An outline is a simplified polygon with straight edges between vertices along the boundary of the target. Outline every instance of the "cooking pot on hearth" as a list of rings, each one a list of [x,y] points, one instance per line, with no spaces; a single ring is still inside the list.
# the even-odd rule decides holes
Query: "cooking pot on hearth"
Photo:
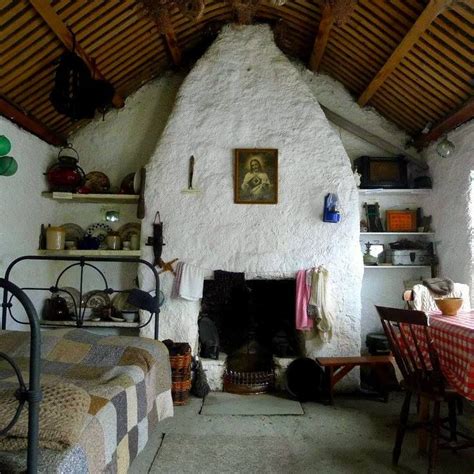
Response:
[[[77,151],[69,144],[66,146],[61,148],[58,154],[58,161],[48,168],[47,172],[45,173],[51,192],[74,192],[85,183],[85,174],[81,167],[78,165],[79,157]],[[71,157],[72,152],[76,155]]]

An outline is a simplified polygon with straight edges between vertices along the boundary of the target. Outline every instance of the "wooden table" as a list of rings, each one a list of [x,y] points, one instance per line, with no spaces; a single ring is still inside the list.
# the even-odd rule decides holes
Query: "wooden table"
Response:
[[[460,395],[470,400],[474,400],[474,311],[461,312],[454,316],[446,316],[438,312],[428,313],[430,332],[434,346],[437,352],[442,371],[452,388],[456,390]],[[422,397],[420,401],[419,418],[423,421],[429,420],[429,400]],[[426,450],[427,438],[425,430],[420,430],[418,448],[422,451]]]
[[[428,313],[429,320],[430,332],[432,337],[434,346],[437,351],[442,371],[452,387],[462,396],[470,400],[474,400],[474,311],[468,312],[461,312],[454,316],[445,316],[440,313]]]

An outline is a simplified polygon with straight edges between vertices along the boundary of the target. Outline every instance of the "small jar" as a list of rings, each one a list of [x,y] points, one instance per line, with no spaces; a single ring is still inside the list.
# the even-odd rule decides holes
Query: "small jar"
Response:
[[[48,227],[46,231],[46,250],[64,250],[65,246],[65,232],[64,228],[60,227]]]
[[[139,234],[132,234],[130,237],[130,249],[133,250],[139,250],[140,248],[140,238]]]
[[[130,245],[131,245],[130,241],[124,241],[123,244],[123,250],[130,250]]]
[[[118,233],[110,233],[106,238],[106,242],[108,249],[113,250],[120,250],[121,248],[121,239]]]

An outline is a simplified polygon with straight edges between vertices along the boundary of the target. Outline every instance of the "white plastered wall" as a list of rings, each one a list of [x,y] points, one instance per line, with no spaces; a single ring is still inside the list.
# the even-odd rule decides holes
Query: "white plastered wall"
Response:
[[[275,45],[269,28],[265,26],[238,28],[230,26],[225,28],[216,41],[194,67],[181,86],[175,106],[148,167],[146,194],[147,214],[142,227],[150,229],[156,210],[160,211],[165,224],[164,260],[176,257],[205,269],[208,277],[216,269],[246,272],[248,277],[277,278],[294,275],[296,270],[324,264],[330,272],[330,306],[336,317],[335,335],[331,343],[321,346],[313,336],[307,343],[308,354],[352,354],[360,352],[360,294],[363,269],[358,240],[359,221],[358,198],[350,163],[339,136],[329,124],[313,95],[297,70]],[[233,149],[254,147],[277,148],[279,152],[279,205],[241,205],[233,203]],[[169,299],[161,314],[161,334],[163,338],[188,341],[196,348],[199,303]],[[329,191],[339,193],[343,215],[341,224],[322,223],[323,198]],[[195,186],[201,190],[201,194],[181,194],[187,183],[188,162],[191,155],[196,157]],[[167,275],[162,278],[165,291],[169,295],[172,279]],[[151,249],[145,248],[143,255],[151,258]]]

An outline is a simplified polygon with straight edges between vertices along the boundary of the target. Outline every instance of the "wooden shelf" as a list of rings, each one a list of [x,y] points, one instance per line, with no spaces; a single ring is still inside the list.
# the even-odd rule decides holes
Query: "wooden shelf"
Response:
[[[52,199],[57,201],[64,202],[93,203],[106,203],[129,204],[136,204],[138,201],[139,195],[115,194],[80,194],[60,192],[43,192],[41,196]]]
[[[131,322],[97,321],[84,321],[82,327],[97,327],[114,328],[118,327],[123,328],[138,328],[141,324],[138,322]],[[64,321],[50,321],[42,320],[40,322],[41,326],[50,326],[55,327],[62,326],[73,327],[77,327],[77,322],[72,320]]]
[[[47,256],[73,256],[96,257],[108,257],[106,256],[115,257],[135,257],[139,258],[141,255],[141,250],[104,250],[98,249],[100,250],[37,250],[38,255]]]
[[[436,233],[432,232],[360,232],[360,236],[369,235],[389,235],[387,236],[394,235],[419,235],[426,236],[433,235]]]
[[[420,188],[422,189],[390,189],[379,188],[375,189],[359,189],[359,194],[362,195],[426,195],[431,193],[432,189]]]
[[[371,269],[417,269],[424,268],[429,269],[432,267],[428,265],[364,265],[364,268]]]

